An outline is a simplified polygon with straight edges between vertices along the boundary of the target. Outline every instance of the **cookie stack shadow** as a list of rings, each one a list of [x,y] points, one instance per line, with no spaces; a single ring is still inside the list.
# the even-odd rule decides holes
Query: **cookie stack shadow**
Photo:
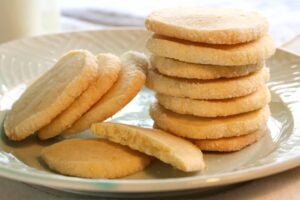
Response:
[[[151,53],[151,67],[148,72],[146,86],[156,92],[156,101],[150,106],[150,114],[154,122],[155,127],[169,132],[192,141],[202,150],[225,152],[236,151],[256,142],[267,132],[267,123],[270,113],[268,105],[270,101],[270,93],[266,85],[269,78],[269,70],[265,65],[265,61],[276,51],[271,38],[267,33],[267,22],[262,23],[261,28],[256,27],[259,34],[249,34],[247,39],[243,39],[243,31],[232,30],[231,34],[224,30],[224,35],[228,34],[228,38],[216,38],[205,35],[203,31],[194,32],[190,31],[180,32],[180,22],[178,27],[170,26],[168,30],[162,29],[158,26],[169,26],[163,22],[172,15],[168,15],[168,10],[164,10],[164,18],[159,18],[159,13],[153,13],[146,19],[146,28],[155,33],[147,40],[147,48]],[[214,37],[214,31],[210,34]]]

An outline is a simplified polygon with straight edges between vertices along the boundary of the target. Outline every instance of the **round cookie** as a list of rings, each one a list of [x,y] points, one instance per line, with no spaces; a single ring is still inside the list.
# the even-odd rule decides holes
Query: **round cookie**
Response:
[[[244,65],[255,64],[261,62],[266,59],[273,55],[275,51],[275,47],[273,42],[270,36],[266,35],[254,41],[247,43],[232,45],[212,45],[181,40],[179,39],[169,38],[158,35],[154,35],[148,39],[146,46],[149,51],[154,54],[164,57],[176,59],[185,62],[199,64],[205,64],[225,66]]]
[[[38,131],[38,137],[43,140],[59,135],[62,131],[68,128],[77,120],[94,104],[110,89],[117,80],[119,73],[121,69],[121,62],[119,58],[111,54],[97,54],[98,72],[98,76],[96,81],[89,86],[87,90],[82,93],[70,106],[59,115],[49,124]]]
[[[194,144],[198,146],[202,151],[208,151],[227,152],[238,151],[254,143],[260,139],[266,132],[266,128],[263,128],[248,134],[240,136],[235,137],[231,137],[216,139],[210,139],[194,140]]]
[[[270,113],[268,106],[258,110],[247,113],[226,117],[208,118],[198,117],[190,115],[184,115],[175,113],[164,108],[157,103],[153,103],[150,108],[150,114],[156,125],[161,129],[172,133],[179,136],[192,139],[214,139],[226,137],[240,136],[241,135],[250,133],[264,127],[269,117]]]
[[[201,151],[189,141],[185,140],[181,138],[168,133],[157,129],[145,128],[122,124],[114,123],[96,123],[91,126],[91,131],[98,136],[103,137],[111,141],[125,145],[131,148],[155,157],[162,161],[171,165],[180,170],[187,172],[198,171],[204,169],[205,165],[203,160],[203,156]]]
[[[65,175],[89,178],[117,178],[130,175],[142,170],[151,162],[151,158],[144,154],[126,147],[106,140],[93,138],[86,139],[80,138],[82,139],[72,139],[61,141],[43,149],[41,155],[41,157],[51,169]]]
[[[202,7],[177,7],[162,9],[152,12],[145,20],[145,25],[147,29],[161,35],[197,42],[216,44],[232,44],[248,42],[260,38],[268,32],[268,23],[266,18],[256,12],[230,8]]]
[[[256,91],[246,96],[235,98],[226,99],[220,100],[200,100],[170,96],[162,94],[156,94],[156,97],[160,105],[164,106],[167,109],[180,114],[188,114],[197,116],[202,117],[220,117],[234,115],[248,112],[259,109],[263,107],[269,103],[271,98],[269,90],[266,86],[262,86]]]
[[[61,133],[66,136],[78,133],[87,129],[91,126],[92,123],[104,121],[106,119],[110,117],[120,110],[135,97],[145,83],[146,75],[146,69],[148,66],[148,60],[145,55],[135,52],[130,51],[125,53],[121,56],[121,59],[123,66],[117,81],[109,91],[87,112],[79,119],[68,129],[67,129]]]
[[[166,76],[160,74],[155,70],[150,69],[147,75],[146,86],[151,89],[159,93],[171,96],[181,97],[185,97],[193,99],[224,99],[237,97],[244,96],[250,94],[255,91],[259,88],[262,87],[269,78],[269,72],[268,68],[264,68],[257,72],[251,74],[247,76],[229,79],[203,80],[187,79],[177,78]]]
[[[260,62],[256,64],[236,66],[221,66],[213,65],[197,64],[182,62],[176,60],[155,55],[151,55],[151,66],[155,69],[160,73],[164,75],[181,78],[194,79],[200,79],[205,80],[209,79],[230,78],[245,76],[257,71],[264,67],[264,61]]]
[[[83,50],[75,50],[69,52],[62,57],[51,69],[46,72],[30,85],[17,101],[14,104],[11,109],[7,114],[4,123],[5,132],[9,139],[14,140],[22,140],[49,123],[59,114],[69,106],[78,96],[82,94],[97,77],[97,68],[96,57],[87,51]]]

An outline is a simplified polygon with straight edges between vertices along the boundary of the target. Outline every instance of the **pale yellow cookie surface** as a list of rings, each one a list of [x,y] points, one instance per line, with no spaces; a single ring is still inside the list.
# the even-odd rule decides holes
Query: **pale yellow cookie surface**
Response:
[[[153,35],[147,42],[146,46],[149,51],[154,54],[164,57],[176,59],[184,62],[200,64],[220,65],[221,66],[243,65],[256,64],[268,58],[275,53],[275,47],[273,41],[269,35],[264,36],[254,41],[247,43],[232,45],[212,45],[187,41],[155,35]]]
[[[117,81],[109,91],[89,110],[68,129],[62,132],[65,135],[69,135],[78,133],[84,130],[89,128],[92,123],[104,121],[106,119],[110,117],[120,110],[135,97],[145,83],[146,75],[146,69],[148,65],[148,61],[146,57],[142,54],[134,52],[128,52],[121,55],[122,66],[123,64],[119,77]]]
[[[235,66],[227,66],[207,65],[197,64],[182,62],[173,59],[152,55],[151,58],[151,66],[155,69],[160,73],[164,75],[181,78],[196,79],[200,79],[205,80],[209,79],[230,78],[245,76],[251,73],[259,71],[264,65],[264,62],[260,62],[256,64],[249,65]]]
[[[194,140],[194,144],[198,146],[201,150],[205,151],[209,151],[226,152],[238,151],[254,143],[260,139],[266,132],[266,128],[263,128],[248,134],[240,136],[234,137],[222,138],[218,139]]]
[[[25,138],[49,123],[59,114],[71,104],[78,96],[82,94],[87,88],[97,77],[97,65],[95,56],[84,50],[74,50],[66,54],[49,70],[37,79],[33,84],[29,86],[19,99],[14,104],[11,109],[7,114],[4,123],[5,132],[8,137],[13,140],[21,140]]]
[[[106,140],[93,138],[87,139],[72,139],[61,141],[43,149],[41,155],[41,157],[51,169],[65,175],[89,178],[117,178],[127,176],[142,170],[151,162],[151,158],[144,154],[126,147]]]
[[[255,91],[259,88],[262,87],[269,78],[269,72],[268,68],[264,68],[259,71],[254,73],[247,76],[237,78],[227,79],[205,80],[185,79],[166,76],[159,73],[155,70],[149,69],[147,77],[146,86],[155,91],[166,95],[180,97],[187,97],[193,99],[224,99],[237,97],[244,96],[250,94]]]
[[[162,9],[152,12],[146,19],[145,24],[147,29],[161,35],[183,39],[191,41],[216,44],[232,44],[248,42],[259,38],[266,34],[268,30],[268,24],[267,19],[258,13],[253,11],[246,11],[238,9],[227,8],[193,7],[179,7],[175,8],[170,8]]]
[[[128,146],[133,149],[140,151],[144,153],[155,157],[162,161],[170,164],[176,168],[186,172],[203,170],[204,164],[202,154],[200,150],[190,142],[181,138],[157,129],[142,128],[123,124],[107,123],[96,123],[91,126],[91,131],[95,134],[117,143]]]
[[[226,117],[208,118],[198,117],[190,115],[184,115],[175,113],[164,108],[157,103],[153,103],[150,108],[150,114],[153,119],[155,123],[159,128],[172,133],[179,136],[194,139],[214,139],[226,137],[240,136],[241,135],[250,133],[264,127],[268,119],[270,114],[268,106],[258,110],[243,114]]]
[[[256,91],[246,96],[236,98],[232,98],[223,100],[200,100],[170,96],[162,94],[157,94],[156,97],[159,103],[159,104],[172,111],[181,114],[188,114],[197,116],[202,117],[218,117],[234,115],[248,112],[259,109],[267,105],[270,101],[270,92],[266,86],[263,86]]]
[[[70,106],[59,115],[49,124],[38,131],[38,135],[40,139],[47,139],[55,136],[60,134],[64,130],[68,128],[77,120],[94,104],[110,89],[117,80],[119,73],[121,69],[121,62],[119,58],[111,54],[98,54],[97,57],[98,69],[98,73],[97,80],[90,85],[87,90],[82,93]]]

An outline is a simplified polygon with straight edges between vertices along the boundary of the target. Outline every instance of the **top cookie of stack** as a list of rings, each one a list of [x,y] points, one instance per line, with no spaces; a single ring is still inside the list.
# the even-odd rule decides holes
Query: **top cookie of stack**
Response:
[[[149,69],[146,85],[157,92],[156,96],[159,104],[155,104],[150,108],[150,113],[157,127],[187,138],[201,140],[206,139],[220,139],[228,137],[237,137],[265,129],[268,112],[268,104],[270,100],[270,95],[265,83],[269,78],[269,70],[265,66],[265,60],[275,53],[275,47],[271,38],[268,34],[268,23],[266,18],[255,12],[228,8],[179,7],[154,11],[148,16],[145,22],[147,29],[155,33],[148,40],[146,45],[151,54],[151,63],[153,68]],[[249,126],[250,112],[261,112],[254,125]],[[227,151],[221,148],[202,148],[207,150]],[[201,127],[194,127],[195,124],[202,124]],[[176,129],[171,128],[172,124],[176,124]],[[238,149],[230,148],[228,151]],[[200,140],[195,143],[200,145]],[[202,133],[197,134],[197,130]],[[240,148],[245,147],[240,144]]]

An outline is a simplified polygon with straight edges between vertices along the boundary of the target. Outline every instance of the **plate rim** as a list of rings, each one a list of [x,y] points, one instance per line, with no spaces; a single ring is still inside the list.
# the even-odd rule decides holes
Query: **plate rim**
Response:
[[[32,172],[24,171],[21,172],[16,169],[9,168],[0,163],[0,176],[14,180],[47,187],[56,188],[60,188],[72,190],[77,190],[91,192],[99,192],[130,193],[157,192],[164,192],[188,190],[220,186],[248,181],[268,176],[294,168],[300,165],[300,156],[294,156],[288,159],[279,161],[275,165],[271,163],[262,166],[258,166],[247,169],[243,169],[238,171],[233,174],[230,172],[223,173],[222,175],[210,175],[210,178],[204,181],[198,177],[186,177],[162,179],[157,180],[155,179],[147,179],[143,180],[139,179],[132,179],[128,180],[118,179],[113,180],[111,179],[91,179],[72,177],[56,174],[47,174],[47,178],[41,174],[36,174]],[[87,187],[81,187],[83,184],[88,184]],[[124,187],[119,187],[121,183]],[[31,179],[27,179],[29,175]],[[165,187],[167,183],[169,185]]]
[[[216,175],[209,175],[209,178],[203,179],[199,179],[199,177],[182,177],[178,178],[156,179],[145,180],[137,179],[124,180],[120,179],[115,180],[105,179],[90,179],[71,177],[55,174],[45,174],[41,173],[39,174],[28,171],[19,171],[18,169],[10,168],[1,163],[0,164],[0,176],[14,180],[49,187],[94,192],[101,192],[128,193],[175,191],[202,188],[231,184],[255,179],[267,176],[300,166],[300,155],[291,155],[293,156],[271,163],[265,164],[261,166],[257,166],[236,171],[237,172],[227,172]],[[28,40],[37,39],[51,36],[78,34],[82,33],[87,34],[96,32],[111,31],[143,31],[148,32],[142,28],[131,27],[127,28],[123,27],[119,28],[113,28],[96,30],[67,32],[43,35],[6,42],[0,45],[0,49],[5,47],[7,45],[12,45],[21,41]],[[298,53],[282,48],[277,48],[277,51],[282,51],[297,57],[299,57]]]

